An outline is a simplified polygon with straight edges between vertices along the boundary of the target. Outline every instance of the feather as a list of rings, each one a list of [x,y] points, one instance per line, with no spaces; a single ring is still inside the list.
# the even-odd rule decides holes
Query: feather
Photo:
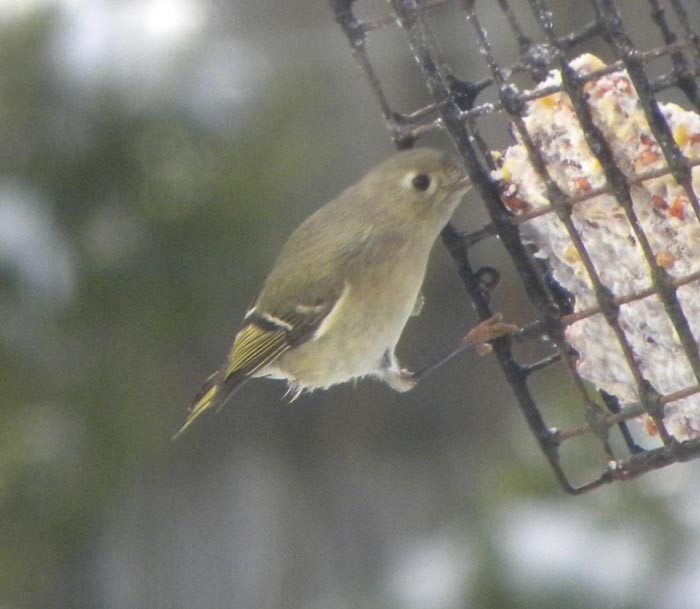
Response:
[[[297,305],[289,312],[274,314],[264,311],[259,313],[257,305],[250,309],[241,328],[234,339],[234,343],[222,369],[209,376],[191,402],[185,422],[178,432],[173,436],[173,440],[180,436],[202,413],[213,408],[220,409],[239,387],[247,380],[270,365],[285,352],[311,339],[317,330],[338,302],[338,297],[325,302],[318,302],[313,305]]]
[[[245,371],[246,376],[250,376],[273,361],[291,347],[287,338],[290,330],[267,321],[263,324],[256,320],[247,322],[236,336],[233,346],[229,355],[225,373],[225,378],[240,370]]]

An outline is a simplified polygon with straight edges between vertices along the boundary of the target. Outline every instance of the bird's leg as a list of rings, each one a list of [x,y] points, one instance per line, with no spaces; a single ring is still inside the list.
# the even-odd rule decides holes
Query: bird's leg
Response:
[[[459,346],[432,364],[412,374],[414,384],[422,380],[431,374],[443,365],[468,348],[474,346],[480,355],[490,352],[492,348],[488,342],[514,333],[518,330],[518,326],[512,324],[504,323],[502,315],[498,313],[481,322],[471,329],[464,338]]]
[[[496,313],[491,317],[481,322],[471,329],[463,339],[465,347],[475,346],[480,355],[488,353],[493,349],[490,341],[513,334],[518,331],[519,327],[513,324],[504,323],[502,314]]]

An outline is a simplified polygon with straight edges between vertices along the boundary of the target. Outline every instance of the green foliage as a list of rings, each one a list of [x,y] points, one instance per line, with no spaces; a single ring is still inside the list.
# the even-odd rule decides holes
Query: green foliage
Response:
[[[67,305],[40,311],[23,301],[14,268],[3,269],[0,304],[16,327],[0,346],[3,425],[0,429],[0,586],[0,601],[19,606],[52,606],[49,599],[89,546],[95,520],[126,470],[166,446],[204,369],[190,369],[197,352],[223,348],[236,321],[254,293],[261,272],[259,260],[266,223],[274,218],[272,202],[300,177],[303,157],[315,153],[297,139],[305,120],[283,96],[287,87],[269,91],[250,119],[230,133],[214,133],[168,105],[136,112],[112,90],[98,91],[87,101],[56,73],[50,59],[55,14],[48,12],[4,24],[0,32],[0,157],[4,174],[38,189],[72,255],[78,282]]]

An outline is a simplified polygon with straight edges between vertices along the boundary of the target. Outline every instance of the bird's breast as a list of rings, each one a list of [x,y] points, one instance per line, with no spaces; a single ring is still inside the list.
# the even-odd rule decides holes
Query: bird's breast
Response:
[[[383,265],[365,266],[363,272],[352,275],[346,280],[344,291],[338,301],[311,340],[285,353],[276,363],[284,375],[306,387],[325,387],[376,372],[387,349],[393,350],[414,307],[424,277],[428,254],[419,256],[409,250],[388,269]]]

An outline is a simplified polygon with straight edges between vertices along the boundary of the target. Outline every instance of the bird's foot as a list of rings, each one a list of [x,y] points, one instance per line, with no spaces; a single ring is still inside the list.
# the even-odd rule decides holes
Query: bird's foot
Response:
[[[382,380],[393,389],[399,392],[406,392],[414,388],[417,383],[417,380],[412,372],[406,369],[401,368],[397,370],[386,370],[382,375]]]
[[[516,325],[504,323],[502,314],[498,313],[479,323],[467,333],[463,340],[467,345],[474,346],[480,355],[488,353],[492,350],[492,346],[488,342],[514,333],[519,329]]]

